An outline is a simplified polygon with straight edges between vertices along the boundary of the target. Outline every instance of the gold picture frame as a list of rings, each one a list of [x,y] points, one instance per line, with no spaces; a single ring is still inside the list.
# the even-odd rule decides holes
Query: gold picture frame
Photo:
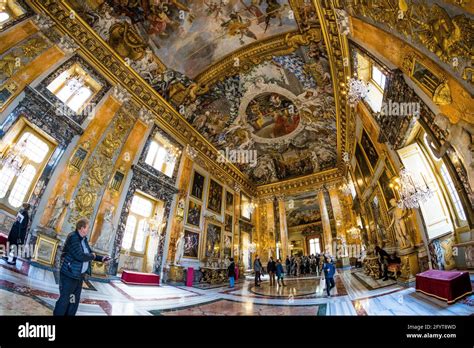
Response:
[[[38,235],[35,247],[33,260],[44,265],[51,266],[54,264],[57,249],[60,241],[43,235]]]
[[[224,229],[222,224],[213,220],[205,222],[204,236],[203,243],[201,243],[202,248],[201,253],[204,259],[219,259],[223,252],[222,248],[223,236]],[[216,236],[215,240],[210,241],[209,233],[211,228],[215,230]],[[210,242],[213,242],[211,246]]]
[[[223,200],[224,194],[224,188],[222,184],[211,178],[208,185],[207,194],[207,203],[206,205],[207,209],[219,215],[222,214],[224,199]]]

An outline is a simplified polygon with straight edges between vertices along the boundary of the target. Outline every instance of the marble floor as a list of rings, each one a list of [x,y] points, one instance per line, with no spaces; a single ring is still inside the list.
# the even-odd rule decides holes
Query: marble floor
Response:
[[[159,286],[147,286],[127,285],[117,280],[109,283],[91,281],[83,288],[78,315],[176,315],[180,316],[229,315],[310,315],[314,316],[343,315],[474,315],[474,295],[469,296],[451,305],[439,300],[416,292],[413,287],[404,287],[392,282],[379,282],[366,279],[360,274],[354,275],[352,270],[338,271],[336,277],[336,286],[332,291],[332,296],[327,298],[317,276],[285,279],[286,287],[269,287],[268,279],[264,278],[261,287],[255,287],[252,278],[237,282],[235,288],[225,286],[208,288],[165,285]],[[50,271],[19,261],[15,268],[0,260],[0,315],[50,315],[58,296],[57,277]]]

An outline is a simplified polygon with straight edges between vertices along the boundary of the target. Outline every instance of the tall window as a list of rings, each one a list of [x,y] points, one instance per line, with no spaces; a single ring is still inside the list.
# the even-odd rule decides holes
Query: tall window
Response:
[[[21,163],[21,170],[16,173],[12,166],[6,164],[0,170],[0,203],[14,210],[20,207],[23,202],[28,200],[32,189],[43,169],[49,159],[53,149],[53,144],[47,140],[37,132],[25,124],[13,143],[4,149],[3,157],[10,156],[15,156]]]
[[[423,137],[422,135],[423,142],[421,143],[429,157],[432,161],[435,173],[438,173],[441,178],[441,184],[445,187],[449,197],[447,197],[451,204],[453,209],[454,216],[458,226],[463,225],[467,223],[465,212],[458,194],[455,187],[451,176],[448,171],[446,166],[442,160],[436,157],[430,147],[428,137],[425,133]]]
[[[425,224],[429,238],[432,239],[448,232],[453,231],[453,224],[449,212],[448,206],[444,198],[442,189],[440,186],[436,177],[435,168],[430,161],[425,155],[422,148],[419,143],[414,143],[400,150],[399,151],[402,161],[405,166],[411,173],[414,177],[415,182],[423,183],[424,182],[429,186],[434,193],[432,197],[425,202],[420,204],[420,208]]]
[[[125,230],[122,242],[122,249],[129,250],[141,254],[145,253],[147,233],[149,229],[149,220],[152,216],[155,208],[153,201],[144,196],[136,193],[133,197],[129,215],[126,222]]]
[[[358,77],[367,83],[368,87],[368,93],[365,100],[369,105],[374,112],[380,112],[382,108],[383,97],[385,88],[386,78],[385,74],[381,70],[374,62],[373,60],[357,52],[357,73]]]
[[[157,136],[157,138],[152,140],[145,159],[145,163],[153,167],[168,176],[172,178],[173,173],[180,150],[173,146],[163,138]]]
[[[59,99],[75,112],[78,114],[101,88],[101,86],[82,69],[79,64],[75,64],[70,68],[63,72],[46,87]]]
[[[311,238],[309,241],[309,247],[310,255],[315,255],[321,252],[320,245],[320,239],[318,238]]]

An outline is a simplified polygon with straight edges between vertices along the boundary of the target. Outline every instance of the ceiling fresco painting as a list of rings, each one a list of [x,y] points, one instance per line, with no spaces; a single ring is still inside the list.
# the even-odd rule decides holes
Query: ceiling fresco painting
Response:
[[[255,63],[248,69],[224,76],[207,86],[205,91],[191,96],[189,92],[196,83],[194,78],[227,55],[271,37],[295,32],[298,28],[288,0],[238,0],[200,1],[172,0],[163,1],[113,0],[88,0],[84,2],[72,0],[71,5],[116,52],[163,97],[171,103],[187,120],[200,133],[220,151],[246,151],[255,154],[252,161],[238,161],[233,164],[256,186],[315,173],[336,167],[337,151],[336,112],[327,50],[321,39],[298,43],[291,52],[273,56]],[[306,3],[299,10],[300,26],[314,26],[317,20],[313,6]]]
[[[291,55],[276,57],[255,67],[248,73],[226,79],[216,84],[209,93],[198,97],[187,109],[185,116],[196,129],[220,149],[256,150],[257,154],[257,163],[238,163],[239,168],[256,184],[265,184],[302,175],[309,174],[334,167],[336,160],[336,125],[335,108],[328,63],[323,44],[315,44],[307,48],[301,48]]]
[[[86,4],[80,4],[76,1],[79,8],[86,12],[89,19],[99,31],[114,26],[116,30],[123,31],[133,29],[139,38],[136,43],[146,45],[169,68],[192,79],[209,66],[226,55],[247,44],[279,34],[298,29],[287,0],[191,0],[158,0],[150,1],[128,0],[108,0],[99,5],[99,14],[91,8],[86,11]],[[140,54],[128,57],[132,59],[142,58],[146,51],[139,48]],[[97,3],[100,1],[89,1]]]

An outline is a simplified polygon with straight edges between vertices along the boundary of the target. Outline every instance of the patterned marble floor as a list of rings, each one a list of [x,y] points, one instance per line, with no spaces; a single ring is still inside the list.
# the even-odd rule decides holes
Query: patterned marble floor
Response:
[[[330,298],[326,298],[318,277],[291,278],[286,280],[287,287],[270,287],[265,278],[261,287],[255,288],[251,279],[240,282],[232,289],[226,286],[207,289],[191,287],[164,285],[159,287],[128,285],[116,280],[109,283],[93,281],[83,289],[78,315],[274,315],[402,315],[474,315],[474,294],[452,305],[416,292],[413,287],[403,287],[392,282],[384,283],[371,282],[349,271],[338,271],[336,278],[336,286]],[[15,268],[0,260],[0,315],[50,315],[58,296],[58,284],[52,272],[20,262]]]

